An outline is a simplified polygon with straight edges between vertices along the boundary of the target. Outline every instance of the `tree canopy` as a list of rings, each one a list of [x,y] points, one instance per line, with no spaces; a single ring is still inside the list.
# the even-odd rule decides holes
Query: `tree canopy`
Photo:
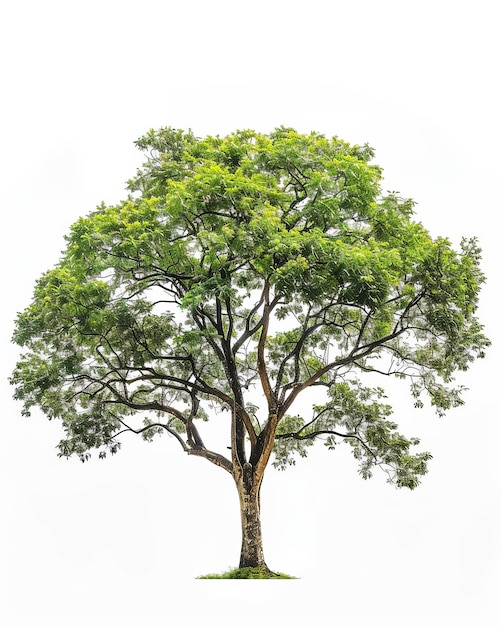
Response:
[[[426,471],[430,453],[415,450],[419,440],[399,433],[383,389],[371,380],[395,376],[408,381],[416,407],[428,397],[439,413],[462,403],[461,388],[454,385],[454,372],[466,370],[489,344],[475,315],[483,276],[479,266],[480,250],[476,239],[463,239],[457,251],[447,238],[434,238],[414,217],[414,202],[381,190],[382,170],[372,162],[374,150],[315,133],[304,134],[282,127],[267,135],[244,129],[224,137],[201,137],[169,127],[149,132],[136,143],[147,159],[129,184],[129,198],[113,206],[102,205],[72,225],[60,262],[37,281],[32,302],[18,317],[14,339],[24,350],[11,379],[26,414],[36,405],[51,419],[61,419],[65,434],[58,451],[63,457],[75,454],[84,460],[94,448],[101,458],[120,449],[120,433],[133,430],[148,440],[167,432],[188,454],[203,457],[234,474],[239,467],[261,476],[271,454],[276,465],[284,468],[319,439],[332,449],[341,440],[350,445],[364,479],[379,465],[394,485],[413,489]],[[205,421],[228,418],[228,444],[221,450],[210,450],[204,442]],[[311,414],[297,414],[297,398],[308,389],[319,390]]]

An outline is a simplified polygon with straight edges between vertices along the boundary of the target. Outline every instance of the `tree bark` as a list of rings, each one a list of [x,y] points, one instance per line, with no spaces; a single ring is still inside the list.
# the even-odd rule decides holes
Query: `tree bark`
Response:
[[[259,495],[260,491],[261,481],[255,482],[252,476],[252,466],[248,463],[246,463],[241,474],[236,481],[239,495],[241,515],[242,537],[241,551],[239,567],[242,568],[247,567],[260,568],[269,571],[264,558],[260,512],[260,499]]]

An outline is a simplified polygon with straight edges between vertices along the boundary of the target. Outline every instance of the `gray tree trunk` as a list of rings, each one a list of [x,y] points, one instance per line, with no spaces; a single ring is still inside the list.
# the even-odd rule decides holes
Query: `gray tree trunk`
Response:
[[[254,567],[268,570],[264,557],[262,534],[260,515],[260,498],[259,496],[261,481],[256,482],[251,476],[252,468],[247,462],[242,477],[237,482],[237,487],[239,495],[241,515],[242,538],[240,562],[239,568]]]

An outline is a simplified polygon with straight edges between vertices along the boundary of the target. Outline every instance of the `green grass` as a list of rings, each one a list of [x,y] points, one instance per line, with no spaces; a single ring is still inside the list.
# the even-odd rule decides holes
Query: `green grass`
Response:
[[[219,574],[210,574],[197,577],[199,579],[294,579],[295,577],[280,573],[276,573],[266,569],[248,567],[246,568],[238,568]]]

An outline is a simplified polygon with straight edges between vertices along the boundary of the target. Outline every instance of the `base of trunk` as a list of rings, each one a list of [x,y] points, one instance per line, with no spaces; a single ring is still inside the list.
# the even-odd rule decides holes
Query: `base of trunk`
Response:
[[[264,558],[258,561],[251,559],[247,559],[242,556],[239,563],[239,568],[242,569],[246,568],[257,569],[270,572],[268,567],[264,560]]]
[[[294,579],[295,577],[280,573],[273,572],[268,569],[258,568],[236,568],[238,569],[231,570],[222,574],[211,574],[197,577],[200,579]]]

